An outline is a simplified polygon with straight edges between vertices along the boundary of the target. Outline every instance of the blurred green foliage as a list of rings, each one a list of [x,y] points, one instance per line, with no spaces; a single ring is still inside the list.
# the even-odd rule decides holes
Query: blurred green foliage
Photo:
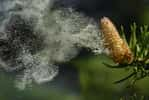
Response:
[[[14,87],[14,81],[10,74],[8,77],[5,73],[1,72],[0,79],[1,80],[0,85],[0,100],[120,100],[120,98],[124,96],[128,96],[129,97],[134,91],[140,95],[148,95],[149,91],[149,87],[148,82],[149,84],[149,78],[147,77],[143,79],[138,81],[133,89],[127,88],[128,83],[129,85],[129,80],[119,84],[114,84],[115,81],[122,78],[122,77],[127,76],[130,72],[131,74],[131,70],[125,69],[114,69],[107,67],[102,63],[104,62],[108,62],[109,64],[113,64],[113,62],[111,59],[104,55],[94,56],[96,55],[87,55],[89,56],[81,57],[79,58],[71,61],[70,63],[76,67],[78,69],[79,73],[80,84],[81,90],[81,94],[75,94],[69,93],[69,91],[58,89],[53,87],[53,88],[41,85],[34,85],[30,88],[24,89],[26,90],[21,91],[15,88]],[[132,100],[130,99],[125,99],[128,100]],[[149,99],[144,99],[147,100]]]
[[[80,100],[78,95],[70,93],[69,92],[69,91],[58,89],[54,87],[47,86],[41,85],[37,85],[33,84],[32,87],[24,89],[25,90],[19,90],[19,89],[14,87],[14,80],[12,76],[14,75],[10,74],[12,75],[8,75],[8,73],[3,73],[1,70],[0,75],[0,100]]]
[[[133,88],[131,88],[127,87],[129,83],[132,80],[128,80],[122,83],[118,84],[114,84],[114,81],[128,75],[128,74],[132,72],[126,68],[124,69],[112,69],[105,66],[103,64],[105,61],[111,64],[113,63],[109,58],[104,55],[99,55],[101,56],[90,56],[80,59],[75,63],[78,69],[79,69],[80,77],[80,82],[82,90],[82,94],[84,98],[84,100],[120,100],[121,97],[125,96],[128,98],[123,100],[143,100],[141,99],[131,99],[135,92],[137,94],[138,98],[142,98],[142,96],[146,96],[144,97],[148,99],[142,99],[144,100],[148,100],[149,87],[148,82],[149,84],[149,78],[147,77],[141,80],[137,81]]]
[[[98,99],[105,100],[111,100],[111,99],[115,100],[119,98],[121,94],[123,94],[125,88],[125,84],[127,84],[128,83],[118,84],[119,85],[114,84],[114,80],[115,82],[118,78],[119,79],[129,73],[130,72],[126,72],[126,70],[122,69],[111,69],[105,66],[101,63],[106,62],[113,63],[109,58],[104,55],[100,55],[102,56],[89,56],[81,59],[75,63],[79,70],[80,76],[80,83],[82,88],[82,92],[84,97],[84,100],[100,100]]]

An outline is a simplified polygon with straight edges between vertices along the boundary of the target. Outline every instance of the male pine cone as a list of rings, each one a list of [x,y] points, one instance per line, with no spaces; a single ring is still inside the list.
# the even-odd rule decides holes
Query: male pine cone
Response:
[[[109,18],[105,17],[103,17],[100,21],[100,28],[103,35],[104,43],[104,47],[105,45],[106,49],[107,47],[110,53],[110,55],[114,61],[115,62],[119,64],[126,63],[130,64],[133,60],[133,55],[126,42],[120,37],[118,32],[115,26]]]

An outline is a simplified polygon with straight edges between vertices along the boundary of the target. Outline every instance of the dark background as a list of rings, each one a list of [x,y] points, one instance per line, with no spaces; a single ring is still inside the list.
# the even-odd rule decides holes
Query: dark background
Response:
[[[123,24],[121,25],[128,26],[130,23],[135,22],[139,24],[143,24],[140,18],[143,13],[145,6],[147,6],[149,1],[147,0],[56,0],[58,1],[56,3],[58,7],[70,7],[77,10],[75,11],[77,11],[81,12],[88,16],[95,18],[97,20],[104,16],[110,17],[117,25]]]

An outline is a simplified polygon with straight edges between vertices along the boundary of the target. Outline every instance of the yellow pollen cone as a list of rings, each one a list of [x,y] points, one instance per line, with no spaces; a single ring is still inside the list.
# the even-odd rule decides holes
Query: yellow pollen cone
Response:
[[[110,53],[110,55],[115,62],[120,64],[121,63],[128,63],[128,64],[132,62],[133,60],[133,55],[126,42],[120,37],[118,32],[115,26],[109,18],[105,17],[103,17],[100,21],[100,28],[103,35],[104,43],[105,47],[109,49]]]

